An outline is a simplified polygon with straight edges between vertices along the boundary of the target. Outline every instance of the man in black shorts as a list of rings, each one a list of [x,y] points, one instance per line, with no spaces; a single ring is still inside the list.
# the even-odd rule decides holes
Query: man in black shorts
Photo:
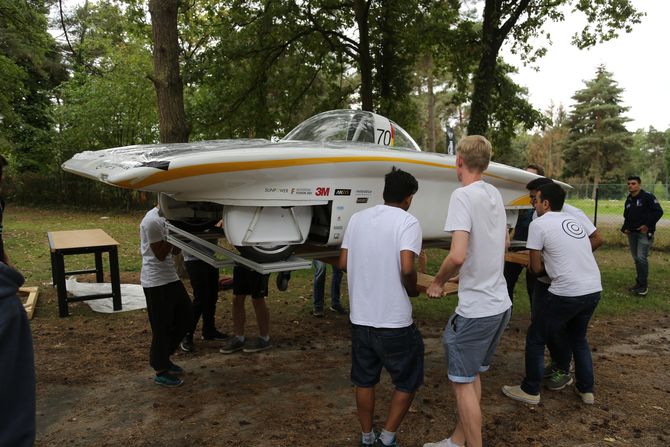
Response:
[[[232,309],[234,334],[224,345],[220,350],[221,353],[230,354],[242,350],[246,352],[256,352],[269,349],[271,345],[269,334],[269,310],[265,299],[268,293],[268,274],[264,275],[242,266],[236,265],[233,271],[233,305]],[[245,307],[245,300],[247,295],[251,296],[259,331],[259,337],[252,341],[247,343],[244,333],[246,316]]]

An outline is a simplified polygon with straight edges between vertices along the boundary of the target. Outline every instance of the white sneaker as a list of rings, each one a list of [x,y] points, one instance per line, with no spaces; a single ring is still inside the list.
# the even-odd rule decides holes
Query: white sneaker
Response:
[[[594,403],[594,394],[590,392],[588,392],[582,393],[578,391],[578,393],[580,396],[583,403],[589,405],[593,405]]]
[[[539,404],[540,400],[540,395],[531,395],[523,391],[520,386],[509,386],[505,385],[502,389],[503,394],[515,400],[529,404],[534,405]]]
[[[433,443],[427,443],[423,444],[423,447],[450,447],[453,445],[450,441],[450,438],[446,438],[441,441]]]

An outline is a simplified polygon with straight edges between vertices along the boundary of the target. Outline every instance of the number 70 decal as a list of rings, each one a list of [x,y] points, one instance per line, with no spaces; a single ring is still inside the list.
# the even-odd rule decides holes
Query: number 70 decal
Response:
[[[377,134],[376,143],[380,145],[390,146],[394,146],[394,130],[392,125],[389,129],[380,128],[376,128]]]

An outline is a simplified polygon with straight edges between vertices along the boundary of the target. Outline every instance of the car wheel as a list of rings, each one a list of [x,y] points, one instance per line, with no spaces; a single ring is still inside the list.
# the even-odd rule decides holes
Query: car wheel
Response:
[[[288,258],[295,250],[297,246],[295,245],[277,245],[273,246],[253,245],[247,246],[236,246],[241,255],[255,262],[264,263],[282,261]]]

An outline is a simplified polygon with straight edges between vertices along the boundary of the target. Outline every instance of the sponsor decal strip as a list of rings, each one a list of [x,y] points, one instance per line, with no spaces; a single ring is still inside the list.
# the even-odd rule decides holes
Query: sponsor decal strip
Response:
[[[443,164],[408,158],[374,156],[345,157],[300,158],[296,159],[252,161],[204,164],[170,169],[166,171],[162,170],[139,180],[114,183],[116,186],[134,189],[138,189],[159,183],[195,176],[214,174],[225,172],[235,172],[266,169],[271,169],[300,166],[341,163],[380,162],[403,163],[422,165],[446,169],[455,169],[456,165]],[[483,175],[516,183],[522,183],[496,175],[485,173]]]
[[[129,188],[140,188],[163,182],[189,177],[227,172],[233,172],[301,166],[338,163],[377,162],[410,163],[449,169],[455,169],[455,166],[397,157],[333,157],[253,161],[221,163],[215,163],[169,169],[168,171],[161,171],[135,182],[130,181],[115,183],[117,186]]]

